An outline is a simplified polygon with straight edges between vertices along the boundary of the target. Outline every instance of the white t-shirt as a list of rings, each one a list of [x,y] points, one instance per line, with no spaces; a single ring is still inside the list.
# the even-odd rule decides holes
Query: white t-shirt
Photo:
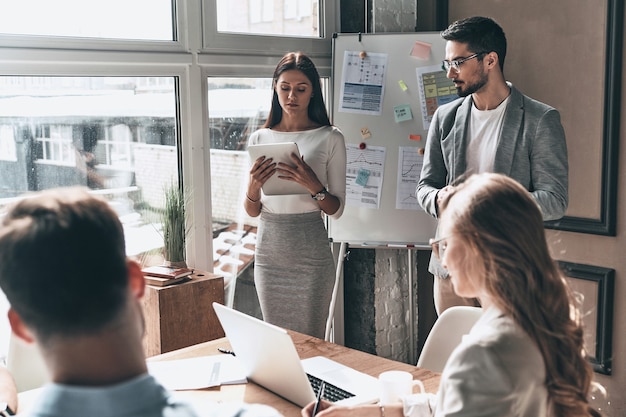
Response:
[[[479,110],[472,103],[471,114],[468,129],[468,135],[469,139],[466,153],[467,169],[467,173],[471,174],[487,172],[493,172],[494,161],[497,148],[503,123],[504,116],[510,95],[497,108],[490,110]]]
[[[340,130],[333,126],[324,126],[315,129],[297,132],[283,132],[264,128],[256,131],[249,137],[249,144],[263,144],[287,142],[295,142],[304,160],[313,170],[322,184],[326,186],[329,192],[340,200],[340,207],[331,217],[335,219],[340,217],[344,209],[346,189],[346,150],[344,137]],[[309,194],[289,195],[269,195],[261,194],[262,211],[279,214],[288,214],[305,213],[320,210],[318,203]]]

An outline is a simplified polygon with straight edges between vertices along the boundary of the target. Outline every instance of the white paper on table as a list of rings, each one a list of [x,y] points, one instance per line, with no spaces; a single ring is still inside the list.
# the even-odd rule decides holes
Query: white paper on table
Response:
[[[237,358],[231,355],[210,355],[201,357],[184,359],[157,361],[148,361],[147,364],[149,373],[168,389],[173,390],[189,390],[207,388],[221,385],[247,383],[246,373]]]

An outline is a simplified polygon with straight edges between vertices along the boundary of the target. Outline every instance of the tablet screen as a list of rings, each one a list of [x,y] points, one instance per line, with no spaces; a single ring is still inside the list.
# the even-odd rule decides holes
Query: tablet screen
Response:
[[[251,163],[261,156],[268,158],[272,158],[275,163],[281,162],[291,166],[294,165],[290,155],[294,153],[300,158],[300,154],[296,143],[292,142],[285,142],[281,143],[263,144],[249,145],[248,147]],[[265,195],[309,194],[309,191],[301,185],[294,182],[278,178],[277,172],[261,187]]]

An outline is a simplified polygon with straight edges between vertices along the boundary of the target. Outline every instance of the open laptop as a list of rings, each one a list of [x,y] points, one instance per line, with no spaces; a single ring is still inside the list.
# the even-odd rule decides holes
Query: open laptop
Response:
[[[315,400],[320,379],[325,382],[324,394],[323,398],[338,404],[349,405],[372,403],[378,401],[378,379],[321,356],[300,360],[292,340],[286,330],[217,303],[213,303],[214,309],[237,358],[239,358],[248,375],[249,379],[280,396],[302,407]],[[336,392],[335,387],[339,390],[339,398],[331,398]]]
[[[261,156],[265,156],[265,158],[272,158],[275,163],[281,162],[291,166],[295,165],[290,155],[293,153],[300,157],[299,150],[296,143],[292,142],[280,142],[282,143],[258,144],[248,146],[248,151],[251,163]],[[279,178],[277,171],[263,184],[262,189],[266,195],[279,195],[302,194],[309,194],[309,191],[301,185],[295,182]]]

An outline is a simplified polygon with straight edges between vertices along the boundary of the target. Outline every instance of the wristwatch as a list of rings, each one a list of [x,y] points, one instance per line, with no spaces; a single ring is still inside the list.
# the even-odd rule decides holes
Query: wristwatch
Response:
[[[314,195],[312,195],[312,198],[318,201],[321,201],[325,199],[327,194],[328,194],[328,191],[325,186],[323,189]]]
[[[16,414],[15,413],[10,407],[7,402],[0,402],[0,416],[6,417],[9,416],[13,416]]]

